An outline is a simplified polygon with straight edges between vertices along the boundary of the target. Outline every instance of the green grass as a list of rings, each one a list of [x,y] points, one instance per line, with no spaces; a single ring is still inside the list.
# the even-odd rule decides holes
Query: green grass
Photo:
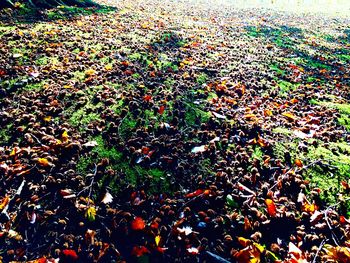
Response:
[[[6,26],[0,25],[0,37],[3,35],[16,29],[16,27],[14,26]]]
[[[137,126],[137,122],[136,118],[133,117],[132,114],[128,113],[123,119],[119,126],[119,134],[123,139],[127,138],[128,134],[134,130]]]
[[[73,78],[77,80],[82,81],[85,79],[85,73],[81,71],[75,71],[73,74],[74,77]]]
[[[335,204],[337,201],[337,195],[341,189],[340,182],[349,178],[350,170],[350,144],[345,142],[332,142],[325,145],[322,141],[311,139],[307,142],[307,151],[302,151],[298,150],[298,146],[300,139],[294,139],[287,142],[276,142],[273,146],[273,151],[275,156],[283,161],[284,161],[284,155],[286,152],[290,153],[292,162],[297,159],[302,160],[304,166],[316,162],[314,161],[319,161],[323,164],[315,164],[302,171],[305,179],[310,181],[310,188],[317,188],[321,189],[321,195],[320,193],[321,200],[327,204]]]
[[[197,75],[196,82],[200,85],[201,85],[207,82],[208,78],[207,74],[203,73],[201,73],[198,77]]]
[[[146,180],[150,180],[150,185],[147,191],[152,193],[161,191],[168,192],[171,186],[165,175],[165,172],[157,168],[148,169],[138,165],[131,165],[129,162],[118,149],[108,146],[101,136],[90,138],[98,143],[86,156],[82,156],[78,161],[76,167],[78,172],[83,175],[92,170],[95,164],[104,158],[109,160],[109,168],[115,170],[116,174],[113,178],[107,174],[104,175],[98,183],[99,187],[100,188],[108,186],[111,190],[112,193],[118,193],[128,184],[136,186],[143,183]],[[122,175],[123,180],[119,179]]]
[[[279,64],[272,64],[271,66],[270,64],[270,69],[274,71],[279,75],[283,76],[285,75],[285,71],[281,69],[280,68],[278,65]]]
[[[210,119],[211,115],[211,113],[210,112],[206,112],[202,110],[196,105],[192,103],[190,103],[186,105],[185,121],[187,125],[192,126],[197,126],[201,124],[201,123],[205,123]]]
[[[278,83],[279,89],[280,87],[280,92],[283,94],[285,94],[291,91],[295,91],[299,86],[301,84],[297,84],[282,80],[279,80]]]
[[[28,84],[22,89],[25,91],[33,91],[38,92],[43,89],[43,88],[45,84],[45,82],[39,82],[41,83],[36,83]]]
[[[294,133],[290,130],[282,127],[278,127],[276,128],[275,128],[271,131],[274,133],[286,135],[290,135]]]
[[[346,130],[350,131],[350,104],[334,103],[335,102],[323,101],[318,101],[314,99],[310,99],[310,104],[317,105],[325,106],[326,107],[336,109],[340,112],[340,117],[337,119],[338,123],[346,128]]]
[[[13,124],[9,124],[5,126],[0,128],[0,145],[6,145],[8,144],[11,137],[12,131],[11,133],[13,126]]]

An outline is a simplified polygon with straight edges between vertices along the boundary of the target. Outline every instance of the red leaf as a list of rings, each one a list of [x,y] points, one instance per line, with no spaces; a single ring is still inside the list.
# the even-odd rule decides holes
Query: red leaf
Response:
[[[270,199],[266,199],[265,202],[267,206],[267,211],[270,216],[275,217],[277,213],[276,207],[274,201]]]
[[[347,221],[345,217],[344,216],[340,216],[339,218],[339,222],[342,224],[345,224]]]
[[[190,198],[195,197],[201,195],[204,191],[200,189],[199,189],[195,191],[186,195],[187,198]]]
[[[74,250],[68,249],[64,249],[62,252],[64,256],[70,259],[71,260],[76,261],[78,260],[78,256],[76,252]]]
[[[160,105],[160,109],[159,107],[158,113],[162,115],[164,113],[165,107],[163,104],[161,107]]]
[[[342,181],[341,184],[345,190],[348,190],[350,188],[349,184],[345,181]]]
[[[140,217],[136,217],[131,223],[131,229],[136,230],[143,230],[145,228],[145,224],[144,220]]]
[[[140,257],[146,254],[148,254],[151,252],[144,246],[134,246],[132,250],[131,255],[138,257]]]
[[[143,97],[144,101],[149,102],[152,98],[152,96],[150,95],[146,95]]]

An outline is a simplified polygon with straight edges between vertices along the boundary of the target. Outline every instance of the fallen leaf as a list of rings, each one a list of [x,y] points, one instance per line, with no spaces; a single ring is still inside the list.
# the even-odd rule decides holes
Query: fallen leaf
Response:
[[[146,254],[148,254],[151,252],[144,246],[134,246],[131,252],[131,255],[138,257],[140,257]]]
[[[207,147],[206,145],[203,145],[195,147],[191,150],[191,153],[200,153],[206,151]]]
[[[70,260],[77,261],[79,257],[78,256],[76,252],[74,251],[76,250],[68,249],[64,249],[62,252],[63,255]]]
[[[2,211],[8,204],[10,200],[10,197],[8,196],[6,196],[1,200],[0,205],[0,211]]]
[[[113,202],[113,196],[108,192],[107,191],[104,197],[101,202],[105,204],[107,204]]]
[[[136,231],[141,230],[143,230],[145,227],[146,226],[144,220],[140,217],[136,217],[131,223],[131,229]]]
[[[296,159],[295,162],[296,165],[300,168],[304,167],[303,166],[302,161],[300,159]]]
[[[297,117],[293,114],[289,112],[286,112],[282,113],[282,116],[286,117],[287,119],[293,121],[297,120]]]
[[[45,158],[38,158],[38,163],[42,166],[46,167],[50,165],[49,161]]]
[[[161,236],[159,235],[158,234],[155,238],[155,242],[158,247],[161,239]]]
[[[270,199],[266,199],[265,202],[265,203],[267,206],[267,210],[268,214],[272,217],[275,217],[277,213],[276,207],[274,201]]]
[[[162,115],[163,114],[165,110],[165,106],[163,105],[159,107],[158,112],[158,113]]]

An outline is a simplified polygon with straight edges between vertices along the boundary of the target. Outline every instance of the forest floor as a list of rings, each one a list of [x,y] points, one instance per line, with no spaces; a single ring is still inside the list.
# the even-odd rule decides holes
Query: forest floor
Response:
[[[239,9],[180,1],[119,1],[115,8],[85,9],[62,7],[50,10],[34,12],[20,5],[16,10],[4,9],[0,14],[0,262],[103,262],[350,262],[350,34],[349,19],[315,14],[307,15],[257,9]]]

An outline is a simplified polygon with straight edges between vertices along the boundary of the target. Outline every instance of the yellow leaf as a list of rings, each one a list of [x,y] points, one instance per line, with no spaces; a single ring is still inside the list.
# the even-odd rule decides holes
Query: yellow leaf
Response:
[[[158,247],[161,237],[160,236],[160,235],[157,235],[155,238],[155,242]]]
[[[82,25],[83,27],[83,22],[79,20],[77,22],[77,26],[81,27]]]
[[[68,141],[69,137],[68,132],[65,130],[62,134],[61,136],[63,141],[65,142]]]
[[[247,239],[243,237],[238,237],[238,240],[240,244],[244,247],[245,247],[251,244],[251,240]]]
[[[10,157],[15,156],[17,152],[17,148],[16,147],[14,148],[13,149],[10,154]]]
[[[45,122],[50,122],[52,118],[51,116],[47,116],[43,118]]]
[[[89,69],[85,71],[85,75],[90,76],[92,76],[96,74],[96,71],[93,69]]]
[[[113,66],[110,64],[109,64],[105,66],[105,69],[109,71],[110,70],[112,70]]]
[[[293,114],[289,112],[286,112],[282,113],[283,116],[290,120],[294,120],[293,121],[297,119],[297,117]]]
[[[45,158],[40,158],[39,157],[38,162],[41,166],[45,166],[43,167],[49,166],[49,161]]]
[[[90,207],[86,210],[85,215],[85,216],[88,220],[89,221],[95,221],[96,214],[96,210],[95,207]]]
[[[260,253],[264,253],[263,252],[265,249],[263,246],[257,243],[253,243],[256,248],[258,249]]]
[[[190,78],[190,74],[187,72],[186,71],[183,75],[183,78],[188,79],[186,78]]]

